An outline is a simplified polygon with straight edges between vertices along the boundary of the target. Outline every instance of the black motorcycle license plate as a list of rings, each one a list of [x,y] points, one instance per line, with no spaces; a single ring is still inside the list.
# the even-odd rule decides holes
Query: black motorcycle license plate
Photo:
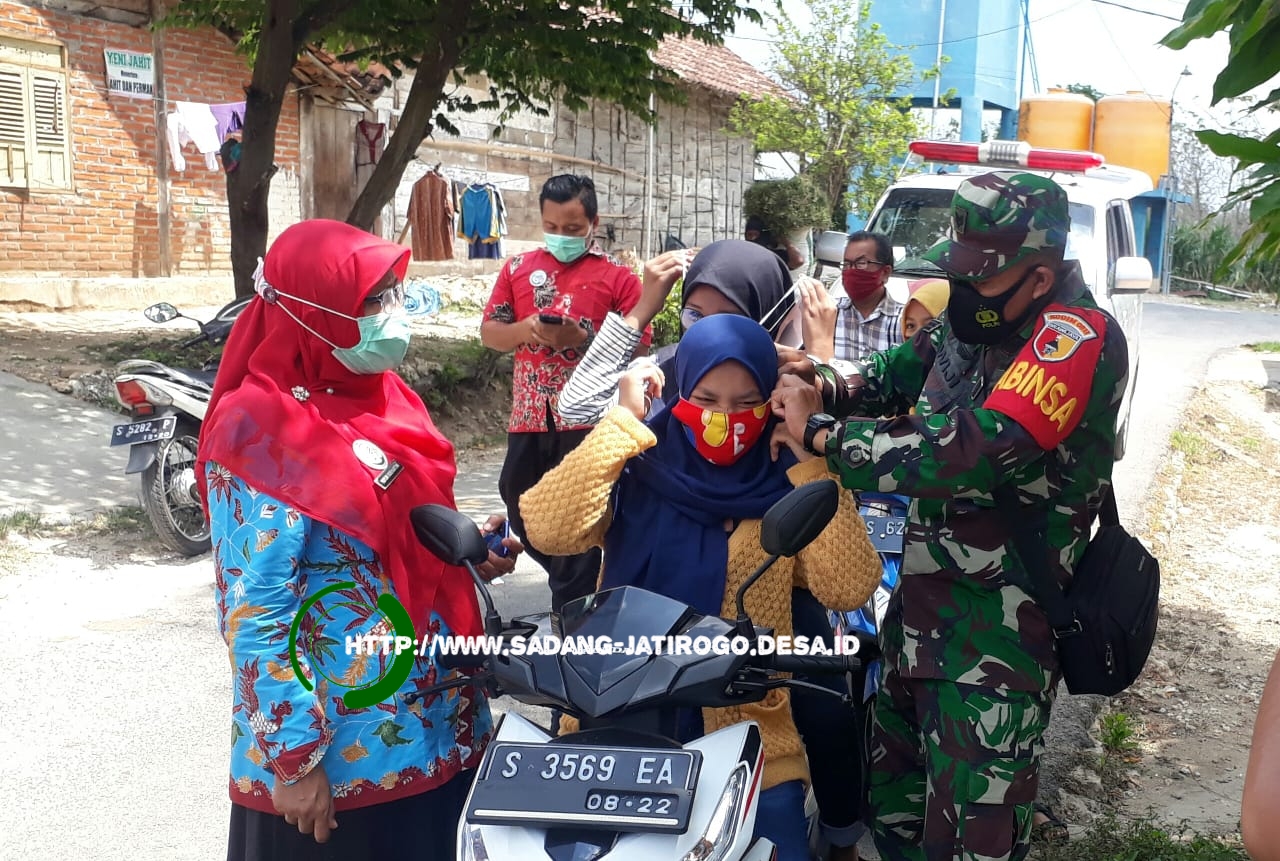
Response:
[[[176,431],[177,416],[170,415],[163,417],[114,426],[110,443],[111,446],[122,445],[130,445],[158,441],[172,438]]]
[[[907,521],[905,517],[864,513],[863,518],[866,524],[868,536],[874,548],[878,553],[901,554],[903,551]]]
[[[466,816],[471,823],[536,827],[573,827],[625,832],[661,832],[682,833],[687,830],[702,752],[670,749],[608,748],[553,743],[533,744],[498,742],[489,747],[479,771]]]

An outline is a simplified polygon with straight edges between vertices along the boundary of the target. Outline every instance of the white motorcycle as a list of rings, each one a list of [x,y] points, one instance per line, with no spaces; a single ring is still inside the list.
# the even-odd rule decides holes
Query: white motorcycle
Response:
[[[211,397],[217,362],[213,359],[198,370],[174,368],[151,360],[127,360],[116,365],[114,381],[117,401],[128,411],[130,422],[113,427],[110,446],[129,445],[131,451],[125,474],[141,474],[141,497],[144,509],[163,543],[187,557],[202,554],[210,549],[210,533],[196,488],[195,463],[199,433]],[[184,315],[168,302],[149,306],[143,313],[154,323],[164,323],[180,317],[193,320],[200,326],[200,334],[179,344],[184,349],[206,342],[217,345],[225,341],[236,318],[252,297],[244,297],[224,306],[208,324]]]
[[[742,606],[745,592],[779,556],[792,556],[818,536],[837,510],[838,490],[833,481],[805,484],[774,505],[762,520],[761,544],[771,556],[738,590],[736,622],[700,614],[682,603],[632,586],[610,589],[569,603],[560,615],[542,614],[502,622],[474,565],[487,557],[487,546],[473,522],[442,505],[415,508],[410,516],[420,541],[443,561],[468,568],[484,599],[486,635],[526,645],[497,657],[440,656],[447,667],[471,672],[405,698],[414,699],[464,684],[482,685],[490,696],[506,694],[528,704],[557,708],[580,719],[580,731],[557,737],[513,712],[504,714],[478,769],[458,832],[458,857],[464,861],[523,861],[608,858],[612,861],[771,861],[774,844],[754,835],[764,757],[758,724],[746,721],[682,744],[676,740],[677,709],[725,706],[760,701],[771,688],[798,684],[778,672],[849,672],[858,665],[854,655],[755,655],[753,646],[771,631],[754,627]],[[622,654],[617,647],[639,637],[678,636],[704,642],[723,641],[732,648],[712,650],[710,654]],[[606,654],[530,654],[527,641],[552,637],[615,644]]]

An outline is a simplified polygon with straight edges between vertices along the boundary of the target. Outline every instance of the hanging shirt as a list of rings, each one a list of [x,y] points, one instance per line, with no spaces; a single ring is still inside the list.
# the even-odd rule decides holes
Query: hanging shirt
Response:
[[[594,246],[585,256],[565,265],[543,248],[513,257],[502,266],[483,318],[510,324],[544,311],[574,320],[587,331],[587,340],[580,347],[561,349],[524,344],[515,350],[512,407],[509,432],[546,432],[553,422],[556,430],[580,429],[585,426],[565,422],[555,409],[558,396],[609,312],[629,313],[640,299],[641,283],[636,274]],[[642,342],[647,344],[651,336],[647,331]]]
[[[210,111],[215,120],[218,139],[220,143],[225,143],[227,136],[231,133],[242,129],[246,106],[246,102],[231,103],[210,105]]]
[[[491,186],[473,184],[466,187],[461,196],[460,203],[461,212],[459,222],[458,236],[471,242],[478,241],[495,241],[499,238],[495,233],[496,208]]]
[[[411,225],[411,245],[414,259],[424,261],[440,261],[453,259],[452,223],[454,214],[448,181],[434,171],[429,171],[412,187],[407,217]]]
[[[206,168],[210,170],[218,170],[217,154],[221,146],[216,141],[216,130],[215,126],[204,127],[202,118],[192,119],[192,112],[175,111],[168,114],[166,119],[167,133],[166,134],[170,157],[174,170],[181,172],[185,171],[187,163],[182,150],[185,145],[194,144],[204,155]],[[194,106],[205,108],[204,113],[208,115],[209,124],[214,122],[207,106]],[[202,148],[210,143],[208,135],[212,135],[213,148],[207,151]],[[198,123],[193,128],[191,122]],[[196,137],[197,131],[201,137]]]

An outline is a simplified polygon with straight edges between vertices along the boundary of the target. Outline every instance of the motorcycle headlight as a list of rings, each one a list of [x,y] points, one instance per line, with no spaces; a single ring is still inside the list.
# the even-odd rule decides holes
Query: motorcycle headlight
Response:
[[[737,837],[743,821],[743,807],[746,800],[749,781],[747,765],[741,764],[734,771],[727,782],[706,829],[693,848],[684,855],[681,861],[721,861],[728,853]]]
[[[462,861],[489,861],[489,857],[481,828],[475,825],[465,824],[461,827],[460,836],[459,854]]]

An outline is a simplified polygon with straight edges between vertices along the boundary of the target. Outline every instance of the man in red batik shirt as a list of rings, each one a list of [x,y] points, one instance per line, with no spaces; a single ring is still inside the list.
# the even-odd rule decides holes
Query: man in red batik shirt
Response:
[[[518,499],[584,438],[590,427],[565,423],[556,410],[558,395],[609,312],[628,314],[640,299],[641,283],[637,275],[605,254],[592,239],[598,224],[598,206],[594,185],[590,177],[565,174],[550,178],[541,189],[540,204],[546,248],[514,256],[504,263],[485,311],[480,331],[483,345],[500,352],[514,352],[513,405],[509,423],[508,448],[498,485],[513,529],[523,538],[524,532]],[[601,563],[599,548],[575,556],[549,557],[525,540],[526,552],[547,570],[552,594],[552,609],[558,612],[565,603],[594,591]],[[647,331],[637,352],[647,352],[650,335]]]

